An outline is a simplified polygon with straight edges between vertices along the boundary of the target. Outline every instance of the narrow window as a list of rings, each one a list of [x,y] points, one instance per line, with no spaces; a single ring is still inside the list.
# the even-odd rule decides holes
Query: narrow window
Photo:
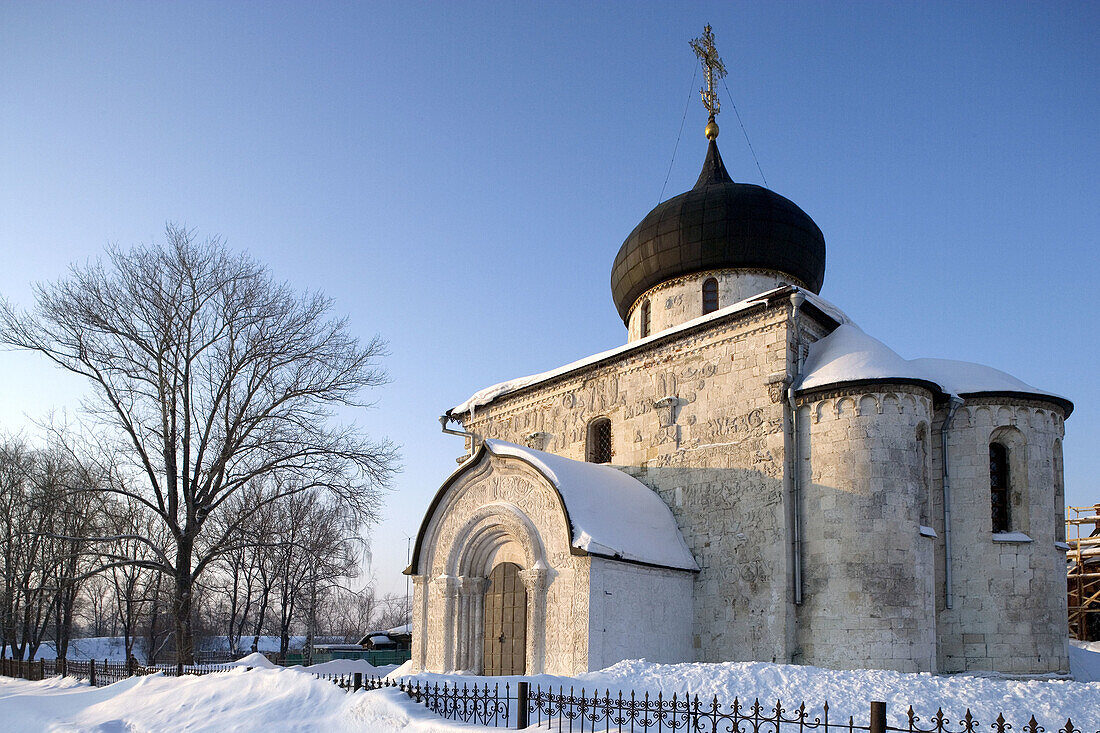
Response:
[[[644,338],[650,335],[650,303],[648,299],[642,302],[640,317],[640,337]]]
[[[920,463],[920,475],[918,493],[920,520],[921,526],[931,526],[930,518],[929,499],[930,494],[928,464],[928,440],[927,433],[929,428],[922,422],[917,429],[916,437],[918,445],[918,455]]]
[[[586,457],[587,462],[598,463],[610,463],[612,455],[611,422],[609,418],[597,418],[589,424],[587,440]]]
[[[703,284],[702,294],[703,298],[703,315],[716,311],[719,307],[718,290],[718,281],[714,278],[709,278]]]
[[[1061,441],[1056,439],[1053,445],[1053,464],[1055,495],[1055,541],[1064,543],[1066,539],[1066,520],[1063,453]]]
[[[989,456],[992,532],[1009,532],[1010,524],[1009,502],[1010,496],[1010,484],[1008,450],[1002,443],[991,443],[989,447]]]

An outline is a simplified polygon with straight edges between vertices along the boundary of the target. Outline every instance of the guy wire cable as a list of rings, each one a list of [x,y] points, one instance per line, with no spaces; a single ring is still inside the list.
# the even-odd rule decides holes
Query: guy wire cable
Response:
[[[694,71],[692,80],[689,86],[689,93],[682,118],[672,157],[659,197],[658,204],[663,201],[663,195],[667,185],[673,166],[676,154],[688,111],[694,91],[694,84],[698,71],[698,66],[693,64]]]
[[[735,103],[726,83],[723,78],[722,82],[727,94],[727,96],[734,111],[745,138],[746,142],[766,188],[769,187],[761,167],[759,161],[748,137],[746,129],[742,121]]]

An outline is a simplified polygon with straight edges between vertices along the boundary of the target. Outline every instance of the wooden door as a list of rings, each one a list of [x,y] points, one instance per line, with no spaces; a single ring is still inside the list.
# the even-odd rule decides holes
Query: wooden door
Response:
[[[520,567],[514,563],[506,562],[494,567],[489,577],[490,583],[486,594],[484,606],[484,662],[483,675],[524,675],[525,671],[527,594],[519,575]]]

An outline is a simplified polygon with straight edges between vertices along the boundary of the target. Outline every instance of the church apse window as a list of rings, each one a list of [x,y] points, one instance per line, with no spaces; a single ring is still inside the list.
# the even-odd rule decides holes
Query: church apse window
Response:
[[[1010,473],[1008,449],[1003,444],[994,442],[989,444],[989,458],[992,532],[999,533],[1010,531]]]
[[[708,278],[703,284],[702,289],[703,307],[702,311],[704,315],[715,311],[719,309],[718,283],[715,278]]]
[[[610,463],[612,456],[612,445],[611,422],[608,417],[594,419],[589,425],[588,430],[586,452],[586,461],[593,463]]]
[[[929,440],[929,427],[923,422],[917,426],[916,438],[918,448],[919,470],[918,500],[921,526],[931,526],[930,505],[929,454],[928,448]]]
[[[641,305],[640,319],[640,337],[644,338],[650,335],[650,323],[651,319],[650,302],[647,298]]]
[[[1066,539],[1066,518],[1063,455],[1062,442],[1056,438],[1053,444],[1053,479],[1055,490],[1055,541],[1064,543]]]

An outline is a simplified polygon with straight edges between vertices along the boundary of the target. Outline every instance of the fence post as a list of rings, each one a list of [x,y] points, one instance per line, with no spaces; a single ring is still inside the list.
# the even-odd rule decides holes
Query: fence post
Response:
[[[886,706],[885,702],[877,701],[872,701],[870,705],[870,728],[869,733],[885,733],[886,729]]]
[[[359,691],[362,687],[362,672],[356,672],[353,676],[353,691]]]
[[[39,658],[38,671],[38,680],[45,680],[45,673],[44,658]]]
[[[529,727],[528,700],[529,698],[529,682],[525,681],[519,681],[517,687],[517,713],[516,717],[517,723],[517,730],[522,730]]]
[[[96,687],[96,663],[94,658],[89,660],[89,683],[92,688]]]

